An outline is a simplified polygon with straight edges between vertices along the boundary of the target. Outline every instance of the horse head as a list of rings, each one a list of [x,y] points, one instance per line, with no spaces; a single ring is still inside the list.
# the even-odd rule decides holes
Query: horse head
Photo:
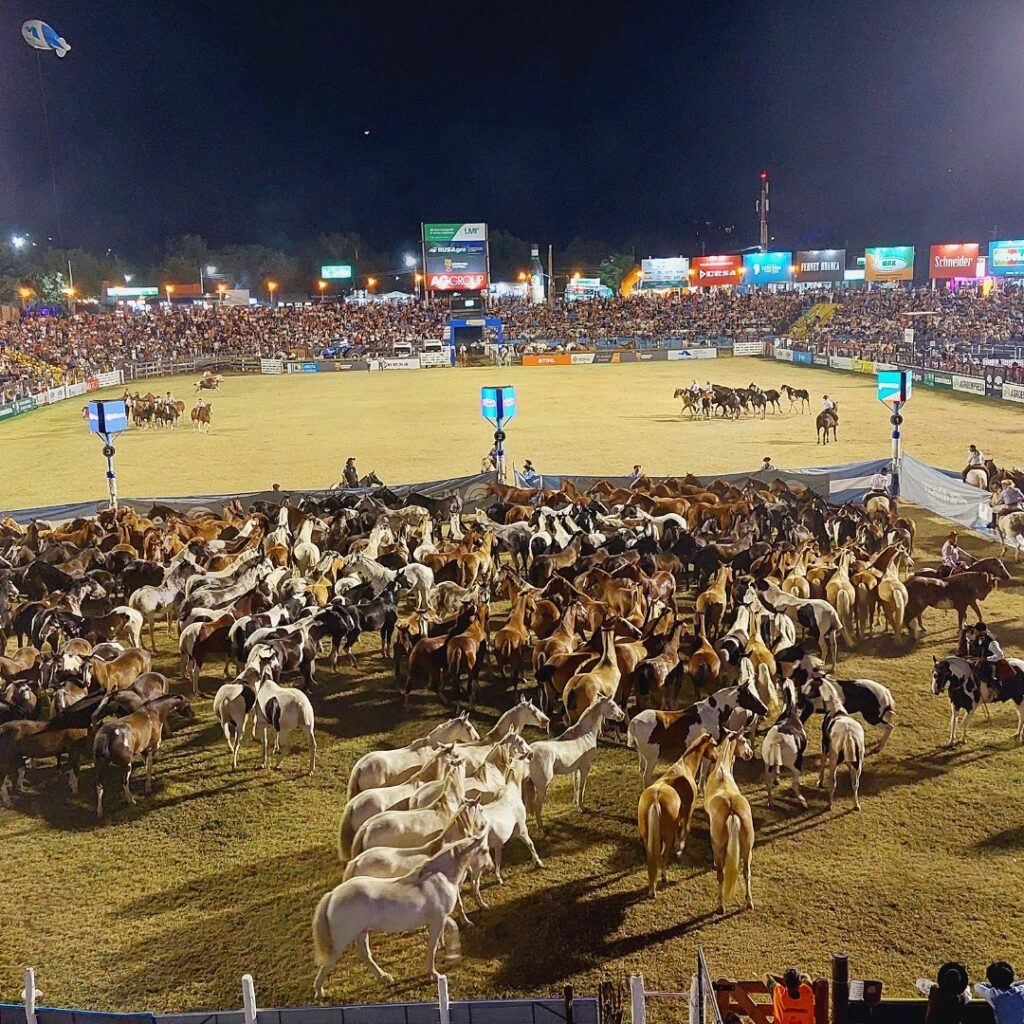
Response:
[[[941,695],[946,687],[952,680],[952,674],[950,665],[948,659],[939,660],[933,655],[932,691],[935,696]]]

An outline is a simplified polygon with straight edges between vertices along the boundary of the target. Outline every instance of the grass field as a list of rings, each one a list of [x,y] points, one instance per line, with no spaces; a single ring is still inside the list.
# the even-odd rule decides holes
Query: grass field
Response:
[[[948,654],[955,637],[953,613],[931,612],[926,642],[898,648],[889,640],[861,644],[843,657],[842,674],[872,676],[894,689],[901,722],[883,756],[868,758],[862,786],[863,814],[852,813],[845,775],[834,814],[812,787],[808,812],[787,800],[769,812],[756,762],[740,772],[755,811],[754,911],[714,919],[714,874],[703,811],[667,890],[649,902],[635,820],[639,778],[630,752],[604,745],[594,765],[585,815],[571,810],[567,780],[554,783],[548,833],[537,845],[547,867],[535,872],[522,848],[509,846],[505,888],[484,887],[491,906],[462,937],[462,958],[448,967],[453,997],[556,992],[570,980],[581,994],[640,969],[659,989],[687,984],[696,942],[703,943],[713,973],[747,977],[794,962],[824,974],[831,951],[849,952],[856,976],[884,978],[891,993],[908,994],[914,978],[950,958],[962,959],[976,976],[992,958],[1024,961],[1024,933],[1015,918],[1024,871],[1024,825],[1019,798],[1024,752],[1013,744],[1013,710],[1001,707],[975,725],[969,746],[947,752],[948,704],[930,693],[931,656]],[[315,701],[321,762],[314,778],[299,776],[305,758],[294,754],[281,773],[257,771],[255,747],[243,747],[242,768],[235,774],[209,709],[216,674],[205,675],[198,721],[165,743],[156,766],[157,792],[95,824],[91,771],[83,775],[82,796],[72,800],[48,769],[28,773],[37,794],[0,813],[5,884],[0,899],[0,1000],[16,1000],[23,966],[34,964],[47,1003],[111,1009],[192,1009],[236,1006],[241,973],[253,972],[262,1006],[309,1002],[313,970],[308,923],[318,897],[341,878],[334,845],[349,768],[366,749],[407,742],[443,716],[426,696],[405,714],[373,643],[366,643],[358,667],[323,674],[325,692]],[[228,379],[214,405],[215,431],[128,434],[119,444],[119,475],[126,495],[324,485],[350,453],[389,480],[427,479],[474,470],[490,439],[478,412],[478,388],[496,375],[473,370],[417,374]],[[671,392],[690,368],[656,364],[501,371],[501,378],[519,385],[522,412],[510,428],[510,450],[549,471],[621,472],[638,459],[656,473],[748,469],[770,453],[779,465],[802,466],[876,456],[887,449],[888,424],[867,380],[737,359],[707,368],[721,382],[791,383],[838,395],[844,416],[838,447],[815,448],[812,417],[795,415],[733,424],[680,422]],[[1,503],[13,507],[103,494],[99,453],[70,402],[4,424]],[[906,425],[911,451],[926,462],[956,466],[970,438],[998,460],[1013,460],[1023,422],[1016,410],[925,393],[916,395]],[[432,988],[417,980],[379,987],[349,952],[327,986],[332,1002],[429,997]],[[1019,569],[986,603],[986,617],[1013,654],[1024,648]],[[423,935],[375,938],[377,960],[401,979],[422,971]],[[932,560],[945,526],[921,514],[919,566]],[[490,686],[478,717],[487,725],[511,698]],[[157,667],[178,678],[177,658],[158,632],[163,651]],[[972,537],[969,548],[992,550]]]

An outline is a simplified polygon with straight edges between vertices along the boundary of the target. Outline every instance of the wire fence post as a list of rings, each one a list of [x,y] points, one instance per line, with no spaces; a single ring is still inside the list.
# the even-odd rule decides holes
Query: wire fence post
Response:
[[[642,974],[630,976],[631,1019],[633,1024],[646,1024],[646,1007],[644,978]]]
[[[242,978],[243,1014],[245,1024],[256,1024],[258,1011],[257,1007],[253,977],[249,974],[244,974]]]
[[[450,1008],[448,982],[446,974],[439,974],[437,978],[438,1001],[439,1015],[439,1024],[450,1024]]]
[[[25,1009],[26,1024],[37,1024],[36,1009],[36,1000],[43,994],[36,988],[34,968],[28,966],[24,973],[24,989],[22,993]]]

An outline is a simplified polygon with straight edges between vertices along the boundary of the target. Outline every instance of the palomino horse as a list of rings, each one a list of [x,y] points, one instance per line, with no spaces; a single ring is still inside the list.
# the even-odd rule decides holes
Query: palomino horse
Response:
[[[804,405],[810,412],[810,400],[808,391],[804,389],[797,389],[782,383],[779,390],[785,394],[790,403],[790,411],[793,411],[794,406],[799,406],[801,413],[804,411]]]
[[[437,949],[447,925],[457,926],[450,916],[457,906],[460,886],[467,874],[491,869],[492,863],[485,833],[452,843],[408,875],[394,879],[358,877],[343,882],[320,900],[313,917],[313,932],[316,961],[320,966],[314,984],[316,997],[323,997],[325,980],[347,947],[356,941],[360,955],[379,979],[391,983],[394,979],[377,965],[370,952],[369,937],[371,932],[402,933],[428,927],[426,974],[436,978],[435,962]]]
[[[817,443],[827,445],[829,441],[829,431],[831,431],[833,441],[837,441],[837,428],[839,420],[838,403],[835,403],[834,407],[823,411],[816,416]]]
[[[696,776],[701,761],[714,743],[710,735],[704,734],[696,739],[673,765],[641,794],[638,806],[637,821],[646,856],[648,876],[648,895],[654,899],[657,894],[657,877],[660,870],[662,885],[667,884],[667,868],[672,856],[681,857],[697,802],[698,790]]]
[[[735,783],[733,771],[739,737],[730,733],[722,741],[716,751],[714,766],[706,782],[704,804],[710,823],[710,835],[718,881],[719,897],[716,913],[724,914],[726,902],[736,899],[742,872],[745,889],[745,907],[753,910],[751,886],[751,859],[755,835],[750,805]]]
[[[980,489],[987,490],[989,478],[987,471],[983,468],[975,467],[967,471],[965,478],[965,482]]]
[[[196,430],[202,431],[204,424],[207,431],[211,429],[212,408],[209,403],[199,400],[196,405],[191,411],[191,420]]]

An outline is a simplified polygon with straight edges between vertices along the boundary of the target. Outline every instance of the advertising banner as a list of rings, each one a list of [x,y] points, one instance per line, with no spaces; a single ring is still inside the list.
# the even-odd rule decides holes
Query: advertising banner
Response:
[[[829,355],[822,353],[815,353],[813,357],[813,365],[829,367]]]
[[[524,354],[522,361],[522,366],[558,366],[571,365],[571,355],[567,353],[555,353],[551,354]]]
[[[642,259],[641,263],[642,277],[642,287],[647,288],[679,288],[687,286],[689,282],[689,270],[690,262],[688,258],[680,257],[672,258],[656,258]]]
[[[260,372],[263,374],[280,374],[284,372],[284,364],[282,359],[276,359],[260,358]]]
[[[913,246],[894,246],[890,247],[873,247],[865,250],[865,280],[877,282],[913,280],[915,250]]]
[[[676,359],[683,358],[682,350],[674,350],[670,353],[666,350],[659,350],[638,350],[633,354],[635,362],[668,361],[670,355]]]
[[[440,224],[422,224],[427,288],[433,291],[481,291],[488,287],[487,225],[483,223],[444,223]]]
[[[953,379],[951,374],[944,372],[934,371],[931,375],[931,382],[928,381],[928,374],[926,373],[925,384],[930,383],[932,387],[943,388],[953,388]]]
[[[347,280],[353,278],[353,269],[352,265],[321,265],[321,277],[325,280]]]
[[[765,353],[765,342],[763,341],[735,341],[733,347],[733,352],[735,356],[763,356]]]
[[[90,377],[85,383],[85,388],[86,392],[93,392],[99,390],[99,381],[94,377]]]
[[[994,397],[1001,397],[1002,389],[1004,385],[1004,372],[1001,366],[998,366],[985,369],[985,392],[987,396]]]
[[[420,369],[420,363],[419,357],[397,357],[377,360],[371,360],[371,368],[384,370],[409,369]]]
[[[87,386],[85,382],[78,382],[76,383],[67,385],[67,392],[68,398],[81,396],[87,392]]]
[[[794,354],[792,349],[786,348],[776,348],[774,354],[775,359],[782,361],[794,362]]]
[[[960,392],[981,395],[985,395],[985,380],[982,378],[953,374],[951,380],[953,389]]]
[[[574,352],[570,354],[572,365],[586,365],[593,364],[595,361],[596,353],[578,353]]]
[[[1024,386],[1017,384],[1007,382],[1002,385],[1002,398],[1009,401],[1024,404]]]
[[[18,414],[13,404],[9,404],[0,406],[0,420],[4,420],[13,417]]]
[[[285,364],[285,371],[290,374],[301,373],[316,373],[320,371],[320,366],[319,362],[298,362],[290,361]]]
[[[856,372],[873,374],[877,371],[874,361],[854,358],[850,360],[850,369]]]
[[[710,287],[741,284],[743,277],[743,268],[742,255],[731,255],[694,257],[691,263],[694,272],[691,277],[691,283],[698,287]]]
[[[934,245],[930,246],[929,267],[929,279],[973,278],[977,276],[979,253],[979,245],[975,242],[954,244]]]
[[[669,361],[675,361],[695,359],[712,359],[717,358],[718,350],[713,347],[701,347],[699,348],[672,350],[668,350],[666,354]]]
[[[778,283],[786,283],[792,281],[792,252],[747,253],[743,255],[743,284],[747,286],[757,286]]]
[[[797,364],[808,365],[813,365],[813,354],[808,351],[800,351],[798,350],[793,352],[793,362]]]
[[[1024,240],[1003,240],[990,242],[988,246],[988,252],[987,271],[989,275],[1001,277],[1012,276],[1024,276]]]
[[[844,280],[846,257],[846,249],[818,249],[797,251],[794,257],[793,279],[798,282],[807,283],[840,282]]]
[[[829,365],[833,368],[845,370],[851,370],[853,361],[851,358],[839,356],[831,356],[829,360]]]

